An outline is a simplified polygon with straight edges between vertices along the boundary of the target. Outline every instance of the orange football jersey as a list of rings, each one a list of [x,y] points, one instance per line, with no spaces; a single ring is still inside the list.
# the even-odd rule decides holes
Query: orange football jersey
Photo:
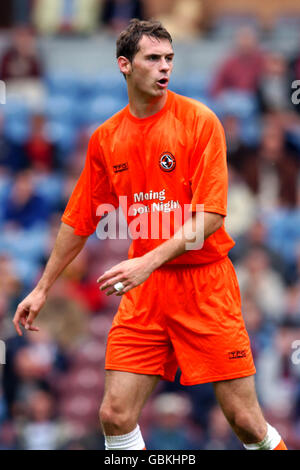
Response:
[[[167,102],[161,111],[147,118],[139,119],[133,116],[127,106],[104,123],[94,132],[90,140],[85,166],[62,217],[63,222],[74,227],[76,235],[87,236],[94,232],[105,210],[111,211],[121,205],[133,238],[129,253],[129,258],[141,256],[171,237],[183,222],[186,211],[203,211],[216,213],[226,216],[228,183],[227,172],[226,146],[223,128],[215,114],[204,105],[196,101],[168,91]],[[207,264],[225,257],[234,245],[234,240],[227,234],[224,225],[208,238],[200,249],[192,249],[167,264]],[[179,219],[176,219],[175,213],[179,213]]]

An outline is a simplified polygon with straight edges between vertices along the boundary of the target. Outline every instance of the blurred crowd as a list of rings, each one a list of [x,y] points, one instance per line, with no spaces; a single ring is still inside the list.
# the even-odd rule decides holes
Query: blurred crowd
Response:
[[[6,85],[6,104],[0,104],[0,337],[6,343],[6,364],[0,367],[0,449],[103,449],[103,440],[98,420],[98,409],[103,391],[105,342],[119,299],[100,294],[95,281],[103,271],[127,257],[129,240],[99,240],[96,235],[91,236],[84,250],[57,281],[38,320],[41,331],[17,337],[11,321],[17,305],[37,282],[50,253],[60,224],[60,217],[83,166],[89,138],[94,128],[127,103],[125,83],[117,74],[108,78],[105,74],[88,79],[70,73],[46,70],[38,45],[40,34],[88,34],[101,24],[106,25],[108,34],[115,33],[126,25],[130,17],[158,16],[180,38],[178,16],[194,38],[200,33],[201,11],[198,1],[173,2],[70,0],[15,1],[3,3],[0,8],[1,27],[6,28],[7,45],[0,54],[0,78]],[[267,419],[278,428],[289,448],[300,449],[300,350],[300,271],[300,94],[291,84],[300,81],[300,34],[297,50],[284,55],[274,47],[264,48],[259,32],[243,24],[236,31],[229,54],[221,60],[210,74],[197,75],[188,73],[171,81],[170,89],[202,101],[215,111],[225,128],[228,151],[229,187],[227,229],[237,243],[230,254],[236,269],[241,289],[244,318],[251,341],[257,370],[256,379],[258,395]],[[215,400],[211,384],[184,387],[179,384],[180,371],[174,383],[162,382],[144,410],[140,423],[149,449],[241,449]]]
[[[202,23],[203,15],[203,0],[88,0],[13,0],[0,6],[0,27],[9,27],[19,24],[33,26],[40,35],[87,35],[103,31],[117,33],[125,27],[130,18],[146,19],[152,17],[158,17],[166,23],[172,33],[179,36],[188,35],[196,35]]]

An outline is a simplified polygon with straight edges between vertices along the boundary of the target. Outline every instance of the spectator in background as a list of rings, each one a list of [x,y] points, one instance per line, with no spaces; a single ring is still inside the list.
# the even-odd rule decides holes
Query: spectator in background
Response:
[[[38,172],[50,172],[57,167],[56,152],[55,146],[47,137],[45,126],[46,126],[46,120],[44,114],[36,114],[32,116],[30,134],[27,140],[24,144],[24,153],[31,169]]]
[[[32,11],[33,0],[11,0],[11,2],[8,2],[13,4],[13,21],[14,25],[30,25],[31,21],[31,15]]]
[[[53,393],[56,383],[60,376],[67,372],[69,364],[67,358],[62,349],[55,341],[44,323],[39,336],[29,336],[20,340],[12,337],[6,340],[6,364],[3,375],[3,384],[4,394],[8,410],[8,415],[15,420],[23,419],[27,413],[26,401],[34,390],[41,389]]]
[[[233,170],[240,170],[243,164],[245,157],[252,151],[251,147],[247,146],[242,142],[241,129],[241,122],[239,117],[230,112],[226,112],[222,117],[222,122],[224,130],[226,136],[227,152],[227,159],[228,163]]]
[[[0,277],[1,281],[0,288],[0,297],[6,300],[6,311],[10,311],[9,304],[12,303],[11,309],[13,310],[16,300],[22,291],[22,287],[20,282],[16,274],[13,264],[12,260],[8,256],[0,254]],[[1,306],[0,308],[0,319],[1,317]]]
[[[37,79],[42,78],[43,73],[43,69],[40,58],[39,58],[36,47],[35,38],[31,30],[26,27],[16,27],[12,33],[12,44],[4,53],[2,59],[0,71],[0,77],[8,86],[13,80]]]
[[[13,6],[12,1],[8,2],[2,2],[4,1],[0,2],[0,28],[7,28],[12,26],[13,22]]]
[[[292,111],[292,104],[290,96],[290,90],[291,86],[290,79],[288,72],[288,66],[285,57],[281,54],[277,52],[270,52],[266,54],[262,74],[259,81],[257,93],[258,101],[261,113],[279,112],[286,113]]]
[[[4,123],[4,116],[0,113],[0,172],[5,174],[10,173],[14,173],[26,169],[28,166],[28,161],[21,145],[11,141],[5,134]]]
[[[295,351],[292,347],[293,343],[300,338],[300,331],[299,318],[293,319],[284,318],[275,331],[270,345],[262,351],[257,361],[257,389],[264,407],[266,413],[271,413],[275,416],[288,419],[294,414],[296,405],[299,400],[299,389],[300,369],[298,364],[292,360],[292,356]]]
[[[17,435],[16,430],[14,425],[15,424],[10,421],[5,421],[5,422],[1,424],[0,431],[0,450],[18,450],[17,445]]]
[[[237,264],[236,269],[237,275],[239,282],[242,300],[244,296],[250,296],[256,303],[258,307],[264,314],[265,318],[275,322],[283,318],[285,311],[285,301],[284,297],[285,287],[284,283],[281,277],[271,266],[271,262],[267,252],[264,249],[256,247],[249,250],[245,257]]]
[[[223,414],[219,406],[215,405],[210,411],[209,415],[209,419],[208,426],[206,430],[201,449],[206,450],[241,450],[241,446],[239,442],[233,434],[230,427]]]
[[[294,56],[290,61],[289,64],[288,69],[290,81],[290,85],[291,84],[295,81],[300,81],[300,49],[298,49]],[[296,97],[298,102],[299,100],[299,84],[298,82],[296,88],[292,88],[291,90],[291,94],[295,93],[296,91]],[[296,112],[300,114],[300,104],[298,103],[293,103],[293,107]],[[300,35],[299,37],[299,46],[300,44]]]
[[[175,40],[187,41],[188,40],[198,38],[200,34],[203,17],[203,8],[202,1],[196,0],[174,0],[169,11],[164,14],[157,15],[157,17],[165,26]]]
[[[49,219],[50,213],[48,205],[44,199],[36,194],[34,188],[33,175],[31,171],[27,170],[28,171],[21,172],[17,175],[15,181],[6,201],[4,211],[3,220],[7,227],[16,228],[29,229],[38,223],[46,223]]]
[[[145,19],[145,15],[143,7],[143,4],[141,0],[104,0],[104,3],[102,15],[102,21],[114,34],[118,34],[124,29],[125,29],[129,22],[131,18]]]
[[[30,450],[57,450],[69,440],[71,430],[62,422],[56,418],[56,407],[55,398],[48,392],[41,390],[37,390],[28,395],[26,406],[26,417],[18,429],[18,440],[21,449]]]
[[[36,39],[31,30],[27,27],[16,27],[12,33],[12,43],[4,53],[2,59],[0,66],[0,79],[6,83],[7,99],[13,96],[20,99],[24,99],[32,108],[37,109],[43,104],[45,97],[45,90],[43,82],[43,64],[37,49]]]
[[[275,210],[280,207],[293,208],[297,207],[298,195],[298,181],[299,161],[295,155],[287,150],[284,130],[274,115],[265,116],[263,125],[261,141],[257,150],[247,156],[242,163],[241,174],[242,178],[246,181],[252,191],[256,195],[258,206],[262,211]]]
[[[242,304],[243,314],[247,331],[252,342],[252,348],[253,354],[255,362],[265,347],[269,346],[272,336],[274,330],[274,326],[271,322],[267,320],[263,312],[254,298],[255,297],[250,294],[243,295],[243,299]]]
[[[54,35],[59,34],[91,34],[95,32],[98,26],[98,20],[102,5],[102,0],[39,0],[35,2],[33,10],[33,23],[39,33],[43,35],[46,34]]]
[[[159,449],[164,450],[188,450],[197,449],[200,442],[196,442],[191,431],[189,424],[189,417],[191,410],[191,404],[189,398],[186,396],[174,393],[162,393],[156,397],[153,403],[153,411],[155,418],[155,424],[150,431],[147,441],[147,445],[149,449],[155,450]]]
[[[225,91],[233,89],[247,92],[256,93],[261,77],[264,61],[264,55],[258,44],[257,36],[253,29],[247,27],[243,27],[238,32],[235,39],[235,48],[231,55],[225,60],[216,74],[211,90],[211,94],[215,97]]]
[[[286,277],[286,266],[280,253],[274,250],[269,246],[268,239],[268,231],[269,229],[262,217],[258,217],[256,212],[256,216],[245,233],[239,235],[237,242],[231,253],[231,260],[235,263],[237,263],[244,258],[245,254],[250,252],[253,249],[257,248],[265,252],[269,258],[271,267],[283,278],[286,284],[288,281]]]
[[[229,165],[228,168],[229,181],[228,200],[228,215],[226,221],[226,227],[232,237],[236,239],[244,235],[249,229],[255,218],[257,209],[256,205],[256,201],[254,196],[249,188],[235,169]]]

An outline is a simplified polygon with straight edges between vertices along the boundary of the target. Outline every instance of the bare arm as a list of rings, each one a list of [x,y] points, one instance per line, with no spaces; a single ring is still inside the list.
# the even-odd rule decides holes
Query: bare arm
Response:
[[[145,255],[153,270],[158,269],[161,265],[174,259],[188,251],[188,246],[195,243],[195,249],[197,244],[197,240],[204,242],[207,238],[219,229],[223,223],[223,216],[218,214],[205,212],[204,213],[197,212],[184,224],[183,229],[178,231],[171,239],[160,245],[155,249]]]
[[[221,227],[223,223],[223,216],[218,214],[205,212],[203,213],[198,212],[194,214],[172,238],[166,241],[153,250],[138,258],[131,259],[123,262],[115,266],[98,279],[97,283],[102,283],[100,290],[107,290],[107,296],[116,292],[113,287],[117,282],[122,282],[125,287],[119,295],[127,292],[131,289],[137,286],[146,280],[154,270],[158,268],[165,263],[171,261],[189,250],[189,246],[197,241],[204,241]]]
[[[45,303],[47,298],[48,291],[59,276],[63,271],[73,260],[80,252],[84,246],[88,237],[78,236],[74,234],[74,229],[66,224],[62,223],[56,239],[55,244],[43,274],[37,285],[29,295],[19,304],[13,320],[14,325],[18,334],[22,335],[20,324],[27,329],[33,331],[38,331],[38,328],[31,325]]]

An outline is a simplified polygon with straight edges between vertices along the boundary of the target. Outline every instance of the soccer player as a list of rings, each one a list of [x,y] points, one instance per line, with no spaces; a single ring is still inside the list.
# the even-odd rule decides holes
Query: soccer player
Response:
[[[101,289],[109,295],[123,295],[107,339],[105,389],[100,411],[100,420],[104,432],[106,449],[143,449],[145,445],[138,423],[139,416],[146,401],[160,379],[174,380],[177,369],[181,369],[181,384],[189,385],[211,382],[223,412],[246,449],[287,449],[277,431],[266,422],[257,400],[254,382],[255,369],[248,337],[242,317],[239,289],[234,269],[227,255],[234,243],[225,230],[227,187],[226,145],[223,129],[215,114],[201,103],[176,94],[168,90],[174,55],[171,36],[159,22],[133,20],[117,40],[117,57],[119,69],[126,79],[130,104],[101,125],[93,134],[89,144],[85,166],[64,213],[55,245],[43,274],[36,287],[19,305],[13,321],[18,334],[22,335],[21,325],[31,331],[39,331],[33,323],[46,301],[49,289],[63,270],[80,252],[89,236],[94,232],[101,217],[103,206],[117,209],[121,195],[128,203],[127,219],[130,226],[143,213],[142,222],[149,218],[155,231],[171,212],[188,205],[191,215],[178,226],[172,218],[170,238],[147,236],[133,237],[128,259],[108,270],[98,280]],[[195,246],[202,232],[204,241],[201,247]]]

